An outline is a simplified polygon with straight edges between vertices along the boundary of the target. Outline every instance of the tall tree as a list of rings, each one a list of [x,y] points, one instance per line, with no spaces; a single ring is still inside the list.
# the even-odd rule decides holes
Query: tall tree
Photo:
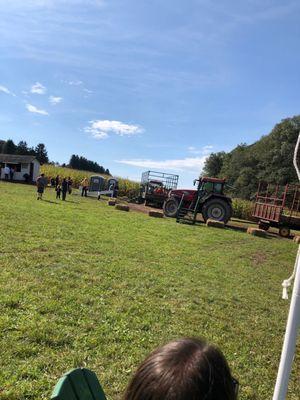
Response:
[[[16,154],[25,155],[27,155],[29,151],[29,149],[26,141],[21,140],[16,147]]]
[[[203,174],[210,177],[217,177],[219,174],[222,168],[224,159],[226,154],[225,152],[219,152],[217,153],[211,153],[207,159],[206,160],[204,165]]]
[[[2,149],[3,154],[14,154],[16,153],[16,149],[17,147],[13,141],[14,140],[9,139],[3,144]]]
[[[49,161],[49,160],[46,148],[44,144],[43,143],[39,143],[35,148],[35,154],[38,161],[42,164],[48,163]]]

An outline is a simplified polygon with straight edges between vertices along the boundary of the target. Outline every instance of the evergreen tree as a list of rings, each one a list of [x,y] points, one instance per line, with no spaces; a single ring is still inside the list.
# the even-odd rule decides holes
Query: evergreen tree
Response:
[[[26,141],[20,141],[16,147],[16,154],[25,155],[27,155],[29,153],[29,149]]]
[[[89,160],[82,156],[80,156],[73,154],[70,159],[68,166],[69,167],[75,169],[81,170],[90,171],[102,174],[108,173],[105,171],[108,171],[109,174],[109,170],[100,165],[96,162]]]
[[[13,141],[14,140],[9,139],[3,144],[2,149],[2,153],[5,154],[14,154],[16,153],[16,149],[17,147]]]
[[[49,162],[49,158],[48,157],[46,148],[44,144],[43,143],[39,143],[35,148],[35,153],[37,160],[41,163],[39,164],[44,164]]]

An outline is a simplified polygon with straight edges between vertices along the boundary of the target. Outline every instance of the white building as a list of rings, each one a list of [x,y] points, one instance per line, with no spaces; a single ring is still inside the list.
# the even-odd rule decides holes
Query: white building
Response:
[[[32,155],[26,155],[4,154],[0,154],[0,178],[5,180],[4,168],[7,166],[14,169],[13,180],[16,181],[26,181],[26,177],[28,182],[35,182],[40,173],[40,164],[36,157]]]

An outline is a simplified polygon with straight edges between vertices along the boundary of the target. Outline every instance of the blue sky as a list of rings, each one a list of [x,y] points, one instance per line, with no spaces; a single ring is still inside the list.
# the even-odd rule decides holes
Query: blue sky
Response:
[[[116,175],[138,179],[142,171],[149,169],[180,173],[180,186],[190,186],[201,171],[205,158],[212,151],[229,150],[242,142],[251,143],[270,132],[273,126],[283,118],[299,114],[300,27],[300,1],[246,0],[242,1],[170,0],[0,0],[0,139],[26,140],[31,146],[44,141],[52,161],[67,162],[72,153],[79,154],[102,164]]]

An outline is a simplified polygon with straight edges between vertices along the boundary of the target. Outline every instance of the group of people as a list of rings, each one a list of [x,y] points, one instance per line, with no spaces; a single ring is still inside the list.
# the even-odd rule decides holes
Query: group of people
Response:
[[[56,195],[56,199],[61,199],[61,195],[62,196],[62,200],[65,201],[68,192],[69,196],[72,192],[72,188],[73,182],[71,178],[72,177],[65,178],[65,177],[61,179],[58,174],[55,178],[51,178],[50,182],[52,187],[55,187]]]
[[[55,178],[51,178],[50,181],[51,187],[54,187],[56,192],[56,199],[61,199],[61,197],[64,202],[66,199],[67,193],[70,194],[72,193],[72,188],[73,182],[71,178],[70,177],[61,179],[58,174]],[[42,196],[48,183],[48,181],[44,174],[43,173],[37,178],[36,182],[37,186],[37,198],[38,200],[42,199]]]
[[[15,169],[15,167],[10,167],[7,165],[6,165],[3,170],[4,174],[4,179],[6,180],[10,180],[12,181],[14,177]]]

